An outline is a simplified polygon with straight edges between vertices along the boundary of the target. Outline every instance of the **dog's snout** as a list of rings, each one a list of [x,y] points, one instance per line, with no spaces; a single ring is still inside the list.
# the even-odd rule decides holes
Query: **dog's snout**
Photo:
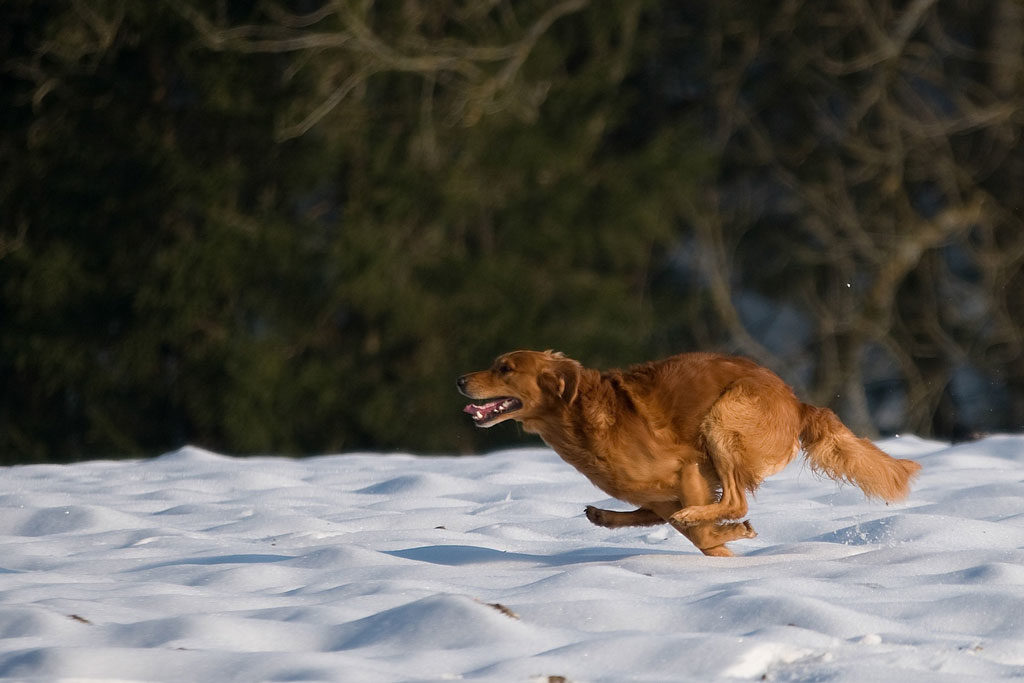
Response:
[[[459,390],[463,392],[468,381],[468,375],[463,375],[458,378],[456,383]]]

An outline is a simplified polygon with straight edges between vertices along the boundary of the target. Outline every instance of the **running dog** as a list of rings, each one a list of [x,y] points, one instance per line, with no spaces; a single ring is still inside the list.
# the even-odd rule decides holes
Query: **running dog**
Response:
[[[478,427],[491,427],[509,419],[521,422],[524,430],[537,435],[606,494],[638,507],[629,513],[586,507],[587,519],[602,527],[646,526],[669,523],[708,556],[733,556],[726,542],[757,536],[748,521],[738,521],[748,513],[746,492],[753,492],[764,479],[779,472],[803,449],[812,469],[836,480],[854,483],[868,496],[889,502],[904,499],[921,465],[911,460],[892,458],[866,439],[856,437],[831,410],[801,402],[783,380],[766,368],[744,358],[708,353],[687,353],[621,370],[598,372],[554,351],[516,351],[499,356],[489,369],[464,375],[456,381],[460,391],[475,402],[464,408]]]

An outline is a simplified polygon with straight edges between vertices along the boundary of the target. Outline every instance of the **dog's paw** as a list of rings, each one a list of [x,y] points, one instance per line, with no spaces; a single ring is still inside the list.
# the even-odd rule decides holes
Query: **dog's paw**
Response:
[[[758,534],[747,520],[740,522],[721,522],[716,525],[715,531],[719,538],[724,538],[729,541],[755,538]]]
[[[716,557],[733,557],[734,555],[724,544],[708,548],[699,548],[704,555]]]
[[[600,526],[606,526],[606,523],[604,519],[604,510],[588,505],[585,509],[585,514],[588,520],[595,525]]]
[[[685,507],[671,515],[671,523],[677,527],[691,527],[703,521],[697,513],[697,508],[691,507]]]

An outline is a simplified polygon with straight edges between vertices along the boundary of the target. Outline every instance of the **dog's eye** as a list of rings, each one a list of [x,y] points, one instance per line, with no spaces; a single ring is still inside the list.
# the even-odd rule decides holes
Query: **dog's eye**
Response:
[[[505,375],[511,373],[513,370],[512,366],[507,363],[502,363],[498,368],[499,374]]]

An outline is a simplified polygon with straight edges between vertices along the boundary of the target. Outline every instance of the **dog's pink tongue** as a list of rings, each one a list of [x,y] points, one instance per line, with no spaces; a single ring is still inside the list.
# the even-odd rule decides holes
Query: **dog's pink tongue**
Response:
[[[472,404],[465,405],[464,412],[472,415],[481,414],[486,414],[492,411],[498,405],[501,403],[501,399],[479,405],[470,403]]]

